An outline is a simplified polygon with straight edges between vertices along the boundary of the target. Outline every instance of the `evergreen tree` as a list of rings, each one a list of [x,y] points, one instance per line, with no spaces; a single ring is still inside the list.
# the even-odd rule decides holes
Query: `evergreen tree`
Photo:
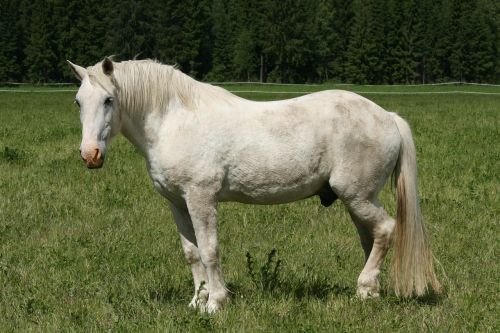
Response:
[[[109,53],[108,49],[104,47],[105,39],[112,31],[109,18],[112,14],[109,10],[109,5],[95,0],[81,1],[75,1],[55,0],[53,3],[53,14],[56,19],[56,30],[58,41],[56,44],[56,52],[58,60],[58,73],[67,80],[72,80],[73,76],[68,67],[66,60],[87,66],[91,65],[102,59],[105,55],[112,55],[117,53]]]
[[[18,42],[18,36],[16,27],[16,23],[18,15],[17,1],[8,0],[0,2],[0,11],[2,14],[2,18],[0,22],[0,82],[5,81],[17,81],[21,76],[19,63],[22,59],[19,58]]]
[[[207,78],[208,80],[217,81],[223,81],[227,79],[231,79],[232,69],[231,59],[233,42],[232,39],[229,21],[229,16],[225,5],[225,1],[221,0],[214,0],[213,2],[211,18],[212,18],[212,41],[213,45],[212,58],[212,70]]]
[[[234,50],[233,62],[234,66],[234,70],[236,78],[240,78],[249,81],[253,79],[257,78],[256,72],[257,68],[257,60],[255,54],[255,46],[253,37],[250,31],[246,28],[242,28],[239,33],[236,39]]]
[[[488,8],[491,8],[492,15],[490,19],[490,25],[493,32],[493,38],[495,42],[494,45],[494,54],[493,56],[496,60],[496,69],[494,72],[493,82],[500,83],[500,2],[495,0],[491,0],[490,4],[489,4]]]
[[[159,60],[171,64],[176,64],[183,70],[189,67],[189,58],[195,55],[190,44],[190,40],[184,37],[183,25],[185,25],[185,14],[180,2],[173,0],[166,0],[162,5],[169,10],[159,10],[159,16],[154,30],[156,43],[155,46],[157,56]]]
[[[451,55],[453,51],[454,33],[455,35],[453,18],[452,17],[453,6],[452,0],[441,0],[440,2],[436,2],[432,12],[433,20],[433,36],[431,40],[431,51],[430,56],[426,65],[428,76],[430,82],[444,82],[450,80],[451,76],[450,61]]]
[[[361,0],[357,1],[355,0],[353,4],[354,12],[356,13],[353,24],[350,31],[350,40],[347,51],[346,79],[350,82],[363,84],[370,83],[370,78],[368,75],[370,68],[371,55],[375,53],[374,50],[377,47],[371,38],[371,34],[373,27],[373,20],[371,8],[371,1],[367,2]]]
[[[417,32],[419,29],[419,22],[415,20],[415,14],[418,4],[412,0],[395,2],[395,20],[397,29],[391,33],[395,36],[394,43],[391,50],[394,62],[387,66],[392,72],[388,82],[411,83],[416,83],[418,76],[418,71],[421,48],[421,43],[418,43],[418,39],[422,37]]]
[[[239,0],[228,2],[228,10],[229,28],[233,33],[231,37],[234,41],[234,46],[232,46],[232,58],[233,78],[239,80],[259,80],[260,59],[258,51],[258,45],[260,38],[256,36],[256,31],[258,27],[255,21],[257,13],[254,11],[255,1]]]
[[[473,2],[469,0],[454,0],[453,7],[454,34],[455,38],[450,59],[450,66],[452,78],[461,82],[466,81],[468,75],[467,56],[469,45],[469,39],[472,38],[472,32],[471,17],[473,10]]]
[[[28,68],[28,79],[32,82],[40,83],[45,82],[57,81],[59,76],[57,72],[57,64],[55,28],[52,3],[44,0],[38,0],[33,2],[33,7],[30,25],[30,35],[25,49],[26,57],[25,61]]]
[[[315,23],[312,19],[316,10],[317,1],[295,0],[284,0],[277,2],[271,3],[268,12],[270,43],[266,50],[269,56],[274,60],[275,66],[269,75],[273,77],[273,80],[281,82],[299,82],[308,78],[314,67],[313,64],[314,41],[313,36]]]
[[[416,35],[415,46],[418,51],[415,54],[418,64],[418,82],[425,84],[429,80],[428,68],[428,64],[432,62],[433,37],[435,26],[433,20],[433,6],[434,0],[421,0],[414,3],[416,16],[415,37]]]
[[[471,28],[472,32],[469,42],[469,48],[470,52],[467,57],[467,62],[470,69],[467,73],[467,78],[469,81],[490,82],[495,82],[495,69],[496,64],[495,53],[495,35],[494,24],[490,17],[493,9],[487,1],[479,1],[477,7],[475,8],[471,18]]]
[[[103,7],[101,1],[92,16],[91,26],[97,28],[98,36],[105,35],[105,44],[110,53],[118,56],[124,59],[131,59],[137,57],[152,57],[154,54],[154,39],[152,30],[156,19],[156,15],[154,11],[154,2],[147,2],[131,0],[121,0],[114,10],[110,11],[109,8]],[[102,28],[99,23],[104,22],[109,22],[107,26]],[[109,18],[104,15],[113,13]],[[113,29],[113,27],[119,27],[119,29]]]
[[[387,83],[391,74],[386,71],[390,69],[387,65],[387,46],[386,42],[387,28],[386,24],[387,22],[387,0],[373,0],[368,8],[371,10],[370,17],[371,15],[371,27],[369,31],[370,33],[368,37],[373,46],[367,54],[368,58],[368,66],[369,70],[365,73],[369,82],[373,84],[380,83]]]
[[[159,13],[154,30],[155,48],[155,57],[167,63],[176,64],[186,73],[198,78],[202,78],[208,71],[211,65],[210,20],[210,2],[206,0],[187,0],[181,1],[171,0],[167,0],[157,12]]]
[[[330,67],[335,58],[333,51],[337,46],[336,44],[338,37],[334,28],[335,11],[333,2],[329,0],[320,0],[315,13],[316,19],[316,28],[314,32],[315,55],[316,67],[315,69],[317,77],[321,80],[328,81],[333,74],[332,68]]]
[[[347,52],[350,39],[350,29],[353,23],[354,14],[352,6],[352,1],[338,0],[330,0],[331,3],[330,7],[333,12],[331,25],[332,29],[331,35],[329,37],[320,35],[316,38],[325,38],[328,40],[331,59],[328,66],[333,78],[342,82],[347,81],[347,67],[348,61],[347,56]]]
[[[260,59],[259,74],[260,79],[264,82],[268,80],[268,75],[274,66],[274,62],[272,52],[274,40],[271,32],[272,26],[271,16],[269,10],[269,6],[273,4],[273,0],[255,0],[249,1],[248,12],[248,16],[251,21],[249,25],[252,29],[251,33],[255,38],[255,45],[257,58]]]

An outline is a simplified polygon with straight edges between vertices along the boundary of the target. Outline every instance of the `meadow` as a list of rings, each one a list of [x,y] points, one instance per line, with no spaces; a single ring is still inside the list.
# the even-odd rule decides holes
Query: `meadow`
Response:
[[[225,203],[219,206],[219,236],[223,267],[232,298],[223,310],[212,316],[187,309],[192,293],[191,273],[184,260],[177,232],[165,200],[155,192],[147,174],[144,160],[123,137],[117,138],[110,147],[104,169],[86,170],[79,156],[80,128],[77,108],[73,104],[74,92],[47,88],[52,93],[13,93],[11,89],[0,93],[0,332],[48,331],[85,332],[93,331],[234,332],[423,332],[499,332],[499,252],[500,88],[476,86],[419,86],[413,87],[341,86],[342,89],[358,91],[387,109],[403,116],[411,124],[417,148],[421,205],[436,261],[437,274],[444,287],[444,293],[416,299],[399,300],[388,287],[390,253],[381,276],[383,292],[381,299],[362,301],[355,297],[357,277],[363,266],[363,253],[354,227],[341,201],[325,209],[316,197],[288,205],[260,206]],[[320,90],[337,86],[285,86],[227,85],[245,98],[264,100],[294,97],[303,92]],[[394,216],[395,192],[388,185],[382,195],[382,202]]]

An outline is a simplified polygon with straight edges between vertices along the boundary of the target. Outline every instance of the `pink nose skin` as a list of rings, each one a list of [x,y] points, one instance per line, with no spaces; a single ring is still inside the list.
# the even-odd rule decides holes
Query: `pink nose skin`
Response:
[[[88,169],[93,169],[102,167],[104,161],[104,157],[101,153],[100,149],[96,149],[89,151],[81,152],[81,156],[85,163]]]

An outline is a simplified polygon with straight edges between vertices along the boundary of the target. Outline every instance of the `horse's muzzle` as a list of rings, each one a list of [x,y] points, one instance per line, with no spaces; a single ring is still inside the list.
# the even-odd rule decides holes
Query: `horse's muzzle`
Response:
[[[80,152],[81,156],[87,167],[87,168],[92,169],[101,168],[103,165],[104,161],[104,157],[99,148],[98,150],[97,148],[92,151],[88,152]]]

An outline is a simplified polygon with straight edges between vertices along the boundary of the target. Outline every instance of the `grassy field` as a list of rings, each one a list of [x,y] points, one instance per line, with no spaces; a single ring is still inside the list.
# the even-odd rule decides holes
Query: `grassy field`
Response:
[[[318,198],[281,206],[250,206],[228,203],[219,207],[219,231],[223,266],[233,299],[220,313],[210,316],[189,310],[186,306],[192,295],[191,273],[184,260],[175,227],[165,201],[153,190],[142,158],[126,140],[120,137],[111,146],[104,169],[90,171],[85,168],[78,154],[80,127],[73,92],[21,93],[0,92],[0,331],[145,331],[186,332],[209,331],[252,332],[337,332],[348,331],[415,332],[426,331],[449,332],[499,332],[499,246],[500,95],[438,94],[443,91],[500,92],[499,87],[394,87],[344,86],[348,90],[361,91],[387,109],[405,117],[413,128],[418,154],[421,202],[436,261],[437,273],[445,288],[444,296],[412,300],[398,300],[387,287],[388,261],[382,274],[383,296],[378,300],[360,301],[355,296],[356,279],[363,265],[363,256],[356,232],[342,204],[338,202],[329,208],[322,208]],[[244,97],[262,100],[297,96],[298,91],[324,90],[328,86],[227,86],[232,90],[264,92],[240,93]],[[390,212],[395,213],[394,191],[387,186],[381,198]],[[276,276],[266,277],[261,271],[272,271],[278,259],[282,262]],[[253,278],[247,263],[247,252],[253,260]],[[439,92],[435,94],[410,94],[425,91]],[[273,262],[266,265],[274,248]],[[403,94],[381,94],[384,90]],[[269,94],[270,90],[290,93]]]

